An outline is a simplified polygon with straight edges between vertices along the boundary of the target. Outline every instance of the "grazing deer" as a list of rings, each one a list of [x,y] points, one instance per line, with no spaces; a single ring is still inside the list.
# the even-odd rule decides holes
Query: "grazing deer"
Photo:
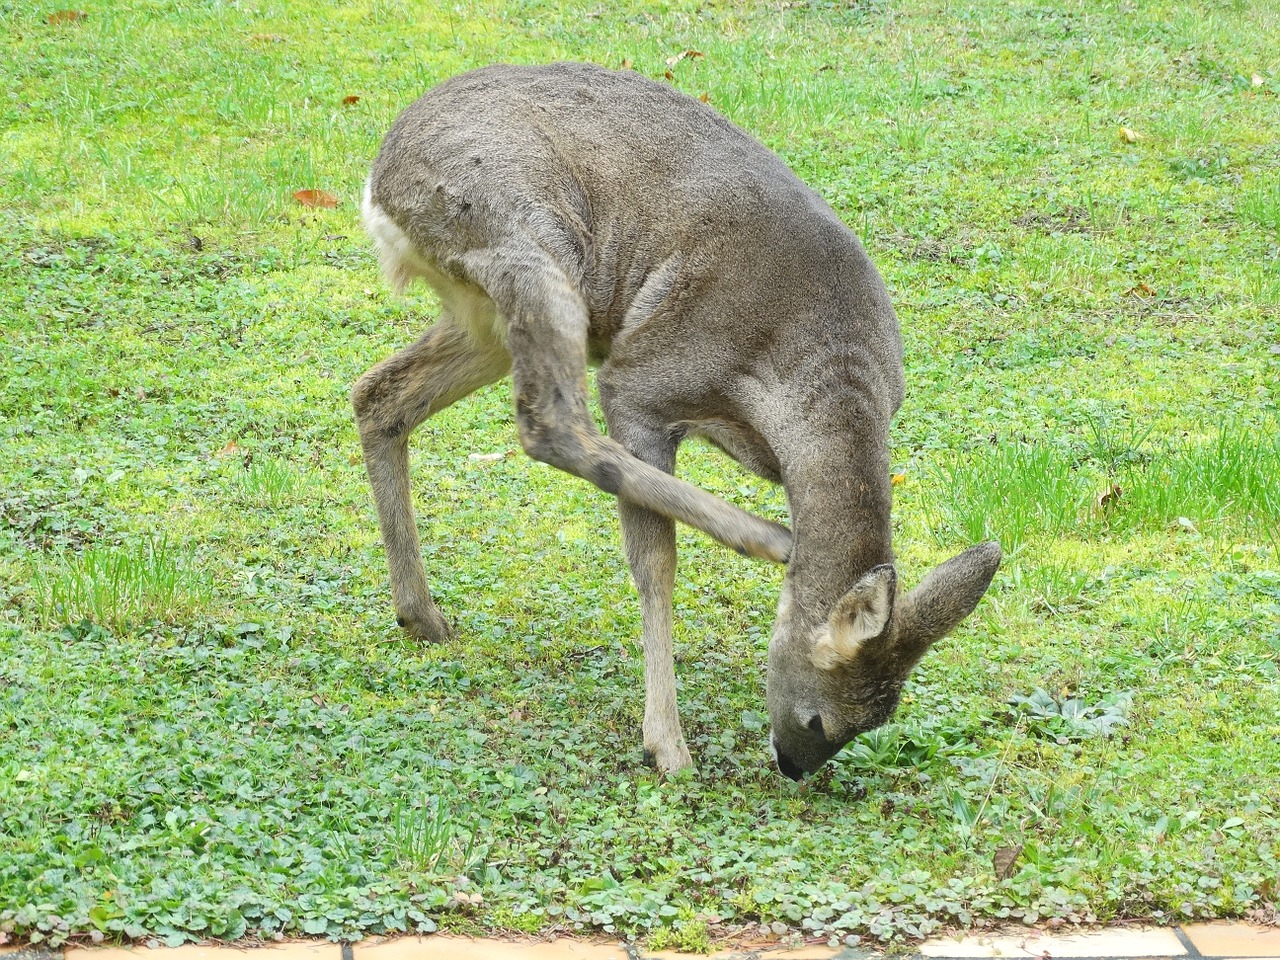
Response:
[[[407,440],[428,416],[511,372],[520,442],[526,453],[617,496],[625,551],[640,598],[646,685],[643,737],[646,758],[666,772],[692,765],[677,710],[672,644],[676,519],[743,553],[787,565],[766,671],[772,747],[780,771],[793,779],[816,770],[854,736],[885,722],[896,707],[904,680],[926,649],[975,609],[1001,560],[997,543],[979,545],[938,567],[912,592],[899,590],[891,547],[888,427],[903,397],[904,373],[898,325],[881,279],[851,230],[773,154],[704,103],[634,73],[563,63],[538,67],[494,66],[457,76],[427,93],[400,116],[386,137],[365,190],[364,221],[389,280],[398,289],[421,277],[440,295],[441,317],[419,340],[371,369],[353,386],[352,399],[388,559],[397,622],[414,637],[437,643],[451,634],[427,587],[410,498]],[[678,444],[689,435],[705,437],[751,471],[785,486],[793,530],[753,516],[673,476]],[[609,436],[601,436],[589,414],[585,373],[594,361]]]

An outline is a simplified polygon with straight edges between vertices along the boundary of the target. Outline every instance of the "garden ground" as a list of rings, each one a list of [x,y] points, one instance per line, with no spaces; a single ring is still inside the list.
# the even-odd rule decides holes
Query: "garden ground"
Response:
[[[803,937],[894,944],[987,923],[1272,920],[1280,883],[1280,437],[1280,6],[1167,0],[568,3],[484,0],[468,3],[113,0],[76,11],[12,0],[0,3],[0,934],[14,942],[189,941],[424,932],[630,936],[650,949],[709,949],[763,923]],[[436,306],[423,291],[390,297],[357,220],[361,183],[391,118],[426,87],[471,65],[558,58],[629,67],[704,98],[783,156],[862,237],[897,303],[907,352],[908,399],[894,427],[895,548],[905,584],[972,542],[999,537],[1007,559],[978,612],[920,664],[893,723],[852,743],[820,776],[795,786],[769,768],[762,668],[781,573],[682,530],[676,617],[681,711],[698,771],[664,780],[641,763],[638,617],[607,496],[518,456],[508,387],[499,384],[435,417],[414,436],[414,476],[428,571],[459,641],[426,649],[399,636],[346,395],[356,376],[422,331]],[[783,496],[705,447],[688,447],[679,473],[746,508],[785,522]]]

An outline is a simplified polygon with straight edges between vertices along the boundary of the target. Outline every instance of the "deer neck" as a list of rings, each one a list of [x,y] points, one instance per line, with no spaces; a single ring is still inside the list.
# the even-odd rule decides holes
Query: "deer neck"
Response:
[[[860,438],[831,440],[830,436],[815,446],[783,472],[791,514],[793,545],[785,577],[786,588],[796,608],[821,617],[872,567],[893,562],[890,517],[891,493],[887,447],[883,439]]]

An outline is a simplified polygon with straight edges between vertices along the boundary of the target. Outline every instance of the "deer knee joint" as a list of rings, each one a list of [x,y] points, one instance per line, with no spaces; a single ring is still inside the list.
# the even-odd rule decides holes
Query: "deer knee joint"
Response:
[[[576,459],[571,448],[572,433],[565,428],[553,426],[541,421],[534,416],[520,418],[518,422],[519,440],[524,451],[532,458],[563,470],[571,470]]]
[[[362,439],[378,438],[388,440],[396,440],[406,435],[407,425],[403,413],[394,406],[386,401],[386,378],[376,369],[367,373],[357,380],[351,391],[351,401],[355,414],[358,431]]]
[[[603,491],[615,496],[619,495],[621,490],[623,477],[621,469],[615,464],[605,459],[596,459],[589,466],[589,475],[588,479]]]

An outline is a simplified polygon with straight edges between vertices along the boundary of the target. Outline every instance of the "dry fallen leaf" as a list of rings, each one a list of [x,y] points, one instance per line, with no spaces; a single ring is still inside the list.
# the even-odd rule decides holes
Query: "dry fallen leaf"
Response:
[[[292,196],[301,204],[310,208],[323,208],[330,209],[337,206],[338,200],[335,196],[322,190],[314,189],[297,190]]]
[[[1141,282],[1126,292],[1126,296],[1136,296],[1155,297],[1155,290],[1145,282]]]
[[[693,49],[689,49],[667,58],[666,62],[669,67],[673,67],[682,60],[687,59],[696,59],[701,58],[705,59],[705,55],[701,52]]]
[[[891,486],[898,486],[906,483],[907,476],[905,470],[891,473]]]
[[[1129,127],[1121,127],[1119,133],[1120,138],[1127,143],[1135,143],[1143,137]]]
[[[674,80],[674,74],[669,70],[664,71],[664,78],[669,81]]]
[[[347,106],[353,105],[359,102],[362,98],[358,95],[349,95],[342,98],[341,103]]]
[[[1024,846],[1020,844],[1013,847],[1001,847],[996,850],[993,859],[993,867],[998,880],[1007,880],[1013,875],[1016,862],[1023,851]]]
[[[86,18],[88,14],[84,11],[80,10],[69,9],[52,12],[46,17],[48,24],[58,24],[78,22]]]
[[[231,440],[218,452],[218,456],[228,456],[236,454],[240,449],[238,444],[235,440]]]
[[[628,70],[633,69],[633,61],[629,58],[625,58],[621,64],[621,69]]]
[[[1105,512],[1109,510],[1115,506],[1121,498],[1123,491],[1119,485],[1112,483],[1110,487],[1099,495],[1095,501],[1096,506],[1100,511]]]
[[[699,95],[698,99],[704,103],[709,103],[710,99],[709,93],[704,92]]]

